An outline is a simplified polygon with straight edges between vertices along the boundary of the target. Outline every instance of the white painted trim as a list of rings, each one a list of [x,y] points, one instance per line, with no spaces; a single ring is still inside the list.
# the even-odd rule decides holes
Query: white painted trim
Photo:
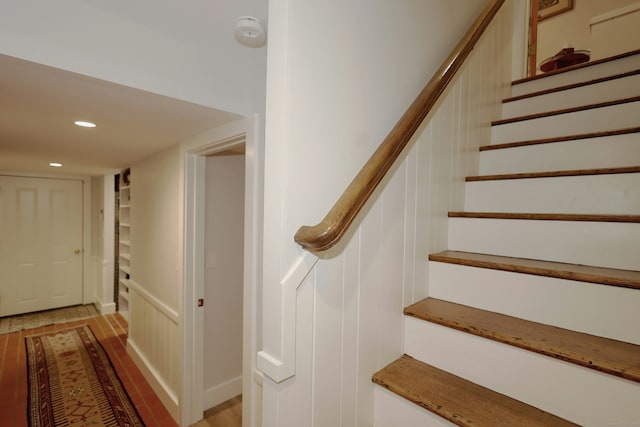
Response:
[[[183,346],[182,359],[183,378],[181,402],[188,402],[181,410],[180,425],[186,426],[199,421],[203,412],[203,374],[204,312],[196,307],[196,301],[204,295],[204,243],[202,230],[204,225],[204,186],[205,160],[203,156],[226,150],[240,144],[245,143],[245,200],[243,320],[243,426],[259,426],[257,383],[250,380],[256,365],[256,321],[257,269],[261,244],[262,156],[259,115],[254,116],[227,124],[182,143],[184,191],[184,279],[181,333]]]
[[[109,278],[107,270],[111,270],[113,272],[113,263],[106,259],[102,259],[97,256],[91,256],[91,262],[93,270],[93,276],[94,280],[93,285],[96,291],[94,305],[101,315],[113,314],[116,310],[116,306],[115,302],[109,300],[105,301],[106,298],[104,290],[104,282]],[[110,277],[113,281],[113,273],[111,273]],[[110,299],[114,299],[112,295]]]
[[[142,297],[159,311],[165,315],[170,321],[176,325],[180,324],[179,323],[179,314],[174,310],[163,302],[150,293],[140,285],[134,281],[130,279],[128,281],[129,289],[134,291]]]
[[[115,175],[103,175],[103,247],[102,252],[103,256],[102,265],[102,280],[99,298],[105,303],[113,304],[114,310],[116,306],[114,296],[114,278],[115,256],[114,240],[115,240]]]
[[[253,381],[257,383],[258,385],[262,387],[263,385],[264,379],[264,373],[256,369],[253,372]]]
[[[184,192],[184,263],[182,322],[182,367],[183,371],[182,400],[185,404],[181,409],[181,425],[186,426],[198,421],[201,417],[204,409],[202,393],[197,392],[203,390],[203,354],[204,350],[203,311],[195,306],[195,301],[205,296],[203,287],[204,279],[204,233],[197,232],[203,229],[204,221],[204,182],[205,158],[191,153],[185,153]]]
[[[316,264],[319,258],[310,252],[304,252],[281,281],[282,296],[283,300],[282,307],[281,336],[281,354],[278,355],[270,354],[263,350],[258,353],[258,368],[277,383],[279,383],[295,375],[295,356],[296,310],[297,304],[296,291]]]
[[[133,360],[135,365],[139,368],[141,372],[153,390],[157,395],[174,420],[178,419],[179,404],[177,396],[172,392],[170,387],[162,380],[160,375],[151,365],[135,343],[129,338],[126,345],[127,353]]]
[[[95,299],[97,291],[94,283],[92,279],[91,258],[90,254],[91,242],[91,182],[90,177],[81,177],[77,178],[82,184],[83,211],[82,216],[83,238],[82,258],[83,294],[83,304],[87,304],[92,303]]]
[[[243,377],[239,376],[208,389],[204,391],[204,409],[209,409],[234,397],[242,393],[242,387]]]
[[[527,76],[528,66],[529,25],[529,22],[531,9],[529,1],[523,2],[513,2],[513,22],[514,26],[512,36],[512,69],[511,80],[516,80],[521,79]]]
[[[108,258],[101,258],[98,256],[89,256],[91,267],[92,287],[96,290],[93,303],[101,315],[111,314],[115,312],[116,305],[113,301],[113,262]],[[112,284],[109,288],[111,292],[105,292],[105,284]],[[112,228],[111,240],[113,243],[113,226]],[[113,256],[113,249],[110,255]]]
[[[615,19],[635,12],[640,11],[640,3],[636,3],[617,9],[613,10],[597,16],[590,18],[590,28],[598,24],[602,23],[606,21]]]
[[[218,127],[209,131],[202,133],[187,141],[182,142],[180,146],[182,153],[190,153],[200,155],[204,155],[226,150],[235,144],[231,141],[241,138],[243,139],[246,132],[247,119],[241,119]]]
[[[244,249],[243,294],[243,358],[242,377],[243,409],[242,418],[244,427],[258,427],[262,425],[261,400],[262,402],[261,383],[252,382],[256,368],[257,358],[258,326],[262,320],[257,319],[258,305],[257,301],[259,277],[261,276],[262,250],[263,198],[262,192],[264,160],[260,116],[256,114],[247,118],[245,140],[245,154]]]
[[[98,299],[94,302],[94,304],[101,315],[103,315],[112,314],[116,312],[116,304],[113,302],[108,303],[104,303]]]

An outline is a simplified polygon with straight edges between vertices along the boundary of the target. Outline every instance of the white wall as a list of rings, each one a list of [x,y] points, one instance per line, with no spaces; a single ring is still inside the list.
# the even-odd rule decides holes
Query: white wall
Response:
[[[178,144],[164,151],[131,166],[131,204],[136,206],[131,213],[131,278],[176,312],[181,308],[180,269],[181,250],[182,244],[179,220],[180,204],[180,188],[181,178],[179,174],[180,161]]]
[[[243,291],[244,245],[244,166],[245,158],[243,154],[209,156],[206,160],[205,250],[206,267],[205,271],[204,360],[204,409],[212,407],[241,393],[242,387]]]
[[[104,206],[104,177],[100,176],[90,177],[91,193],[91,206],[90,210],[91,214],[91,237],[90,256],[99,258],[101,259],[103,254],[104,230],[103,224],[104,222],[103,214]]]
[[[131,166],[131,280],[129,308],[130,312],[128,350],[173,416],[177,419],[181,372],[179,316],[182,306],[182,234],[180,216],[182,207],[181,198],[180,154],[178,144]]]
[[[493,31],[492,43],[473,52],[479,63],[468,71],[437,114],[414,143],[364,211],[342,245],[316,262],[292,241],[297,227],[318,222],[416,95],[487,2],[461,2],[443,1],[415,2],[271,2],[271,38],[268,73],[266,154],[263,298],[264,302],[264,345],[259,366],[271,377],[264,380],[264,426],[372,425],[373,397],[372,374],[402,352],[402,306],[427,294],[426,256],[430,250],[442,249],[446,242],[446,211],[461,204],[463,175],[473,170],[474,160],[464,155],[454,162],[452,152],[468,153],[472,145],[489,142],[488,124],[498,114],[497,106],[511,76],[510,48],[500,44],[510,40],[511,11],[502,25]],[[294,349],[289,353],[288,325],[295,324]],[[506,55],[506,68],[495,67],[499,55]],[[289,378],[292,363],[294,376]]]
[[[114,266],[114,176],[95,176],[90,178],[91,192],[91,205],[90,209],[91,221],[91,242],[89,254],[92,288],[95,293],[95,305],[102,315],[115,312],[115,306],[113,294]]]
[[[609,11],[606,13],[591,18],[592,50],[595,58],[601,58],[611,56],[638,49],[640,48],[640,2],[636,2],[631,5],[621,8]]]
[[[590,27],[590,20],[594,17],[601,15],[607,12],[638,3],[638,0],[576,0],[574,9],[551,18],[541,21],[538,28],[538,42],[537,59],[538,63],[555,54],[566,45],[579,49],[593,49],[591,60],[602,58],[614,53],[594,44]],[[635,48],[639,48],[638,37],[634,38],[632,34],[626,33],[626,37],[637,42]]]
[[[240,46],[233,38],[235,17],[254,14],[267,22],[267,0],[233,0],[166,2],[145,0],[132,3],[127,1],[61,0],[55,4],[30,0],[15,2],[0,0],[0,53],[120,84],[243,115],[257,114],[260,127],[256,133],[255,149],[261,153],[262,147],[266,90],[266,46],[255,49]],[[182,166],[176,150],[172,148],[135,164],[132,168],[139,178],[132,191],[134,202],[132,242],[132,270],[130,342],[128,349],[133,352],[137,362],[148,370],[144,372],[156,378],[156,389],[164,393],[163,400],[176,415],[179,391],[181,334],[177,332],[182,305]],[[86,276],[100,280],[97,257],[95,267],[86,270]],[[257,175],[261,176],[261,165],[256,163]],[[85,233],[88,248],[90,233]]]
[[[265,141],[265,172],[264,321],[264,351],[275,356],[280,352],[279,325],[270,323],[280,317],[279,283],[302,252],[292,239],[300,225],[317,223],[330,207],[438,67],[487,1],[479,0],[456,2],[442,0],[385,2],[331,0],[322,2],[281,0],[270,2],[270,29],[267,99],[267,123]]]
[[[256,15],[266,21],[267,0],[243,0],[208,2],[182,2],[173,6],[171,2],[139,1],[134,3],[123,1],[61,0],[54,3],[34,0],[15,1],[3,0],[0,4],[0,53],[117,83],[235,113],[246,114],[263,111],[264,106],[266,47],[251,49],[240,46],[233,38],[234,18],[244,15]]]
[[[192,381],[190,369],[189,362],[197,358],[193,351],[192,332],[193,321],[195,302],[201,295],[195,296],[192,288],[188,297],[192,305],[187,311],[182,303],[185,291],[183,257],[184,238],[185,180],[185,152],[248,132],[245,119],[205,132],[144,160],[131,165],[131,270],[129,311],[130,315],[127,350],[176,421],[189,418],[190,404],[189,398]],[[247,136],[247,156],[254,157],[259,141],[252,130],[251,137]],[[242,287],[242,253],[240,259],[240,286]],[[237,307],[238,316],[242,317],[242,303]],[[255,341],[252,335],[248,345],[253,346]],[[246,368],[250,373],[253,363],[249,363]],[[218,262],[228,262],[219,255]],[[193,263],[194,259],[187,259],[186,263]],[[242,326],[238,337],[242,340]],[[200,398],[204,387],[200,387]],[[205,365],[211,363],[205,359]]]

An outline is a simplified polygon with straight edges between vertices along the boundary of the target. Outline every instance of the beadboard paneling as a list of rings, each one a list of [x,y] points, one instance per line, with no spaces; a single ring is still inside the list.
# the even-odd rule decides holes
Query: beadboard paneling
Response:
[[[137,283],[130,281],[129,298],[129,330],[127,344],[128,351],[136,361],[136,365],[140,367],[145,377],[174,418],[178,420],[178,399],[181,376],[179,370],[180,347],[180,333],[177,314],[148,293]]]
[[[296,426],[370,426],[374,424],[374,386],[371,381],[371,375],[401,354],[403,345],[403,307],[428,295],[428,252],[446,249],[448,239],[447,214],[450,209],[462,209],[464,198],[464,176],[478,173],[477,146],[489,143],[489,122],[499,116],[499,105],[508,85],[511,63],[508,45],[512,13],[509,1],[500,13],[499,18],[476,48],[457,81],[420,129],[397,164],[360,215],[341,250],[319,259],[297,289],[295,326],[295,350],[295,376],[277,384],[265,377],[265,404],[276,405],[277,410],[265,412],[265,425]],[[504,69],[495,65],[505,63]]]

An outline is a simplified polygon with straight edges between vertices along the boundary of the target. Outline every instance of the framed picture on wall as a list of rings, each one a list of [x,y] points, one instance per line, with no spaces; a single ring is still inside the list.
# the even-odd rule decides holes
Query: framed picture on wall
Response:
[[[538,0],[538,20],[541,21],[548,18],[552,17],[570,10],[574,8],[574,0]]]

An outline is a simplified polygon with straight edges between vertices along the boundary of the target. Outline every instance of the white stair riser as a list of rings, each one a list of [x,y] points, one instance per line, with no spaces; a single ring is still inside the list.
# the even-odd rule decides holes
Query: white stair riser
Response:
[[[395,394],[380,386],[376,386],[374,390],[374,409],[375,413],[374,422],[374,427],[413,427],[417,426],[440,427],[450,427],[456,425],[443,418]]]
[[[465,210],[473,212],[515,212],[605,214],[626,214],[631,215],[640,213],[640,173],[629,173],[627,174],[612,174],[500,180],[467,182],[465,190]]]
[[[492,134],[491,143],[495,144],[572,135],[584,133],[603,131],[633,127],[638,125],[638,117],[640,117],[640,102],[631,102],[627,103],[601,108],[595,108],[571,113],[561,114],[493,126],[491,130]]]
[[[636,383],[535,353],[410,317],[405,317],[405,352],[415,358],[496,391],[564,418],[588,427],[599,427],[607,425],[633,425],[640,422],[638,407],[640,400],[640,385]]]
[[[617,340],[640,344],[640,328],[628,327],[632,325],[640,325],[640,294],[639,290],[541,276],[438,262],[430,262],[429,267],[430,286],[429,293],[431,297],[508,315],[536,322]]]
[[[561,73],[551,76],[551,75],[541,79],[537,79],[518,84],[512,86],[512,96],[518,96],[551,88],[582,82],[635,70],[640,68],[640,55],[635,55],[630,57],[591,66],[569,72]]]
[[[503,103],[502,116],[503,119],[574,107],[608,101],[627,98],[640,95],[640,74],[590,85],[537,96],[509,102]]]
[[[477,218],[449,218],[448,246],[450,250],[480,253],[570,263],[640,271],[640,223],[617,223],[530,220],[481,219]]]
[[[490,150],[480,152],[480,161],[479,174],[483,175],[550,171],[624,167],[640,165],[640,133],[629,134],[552,143],[502,149]]]

